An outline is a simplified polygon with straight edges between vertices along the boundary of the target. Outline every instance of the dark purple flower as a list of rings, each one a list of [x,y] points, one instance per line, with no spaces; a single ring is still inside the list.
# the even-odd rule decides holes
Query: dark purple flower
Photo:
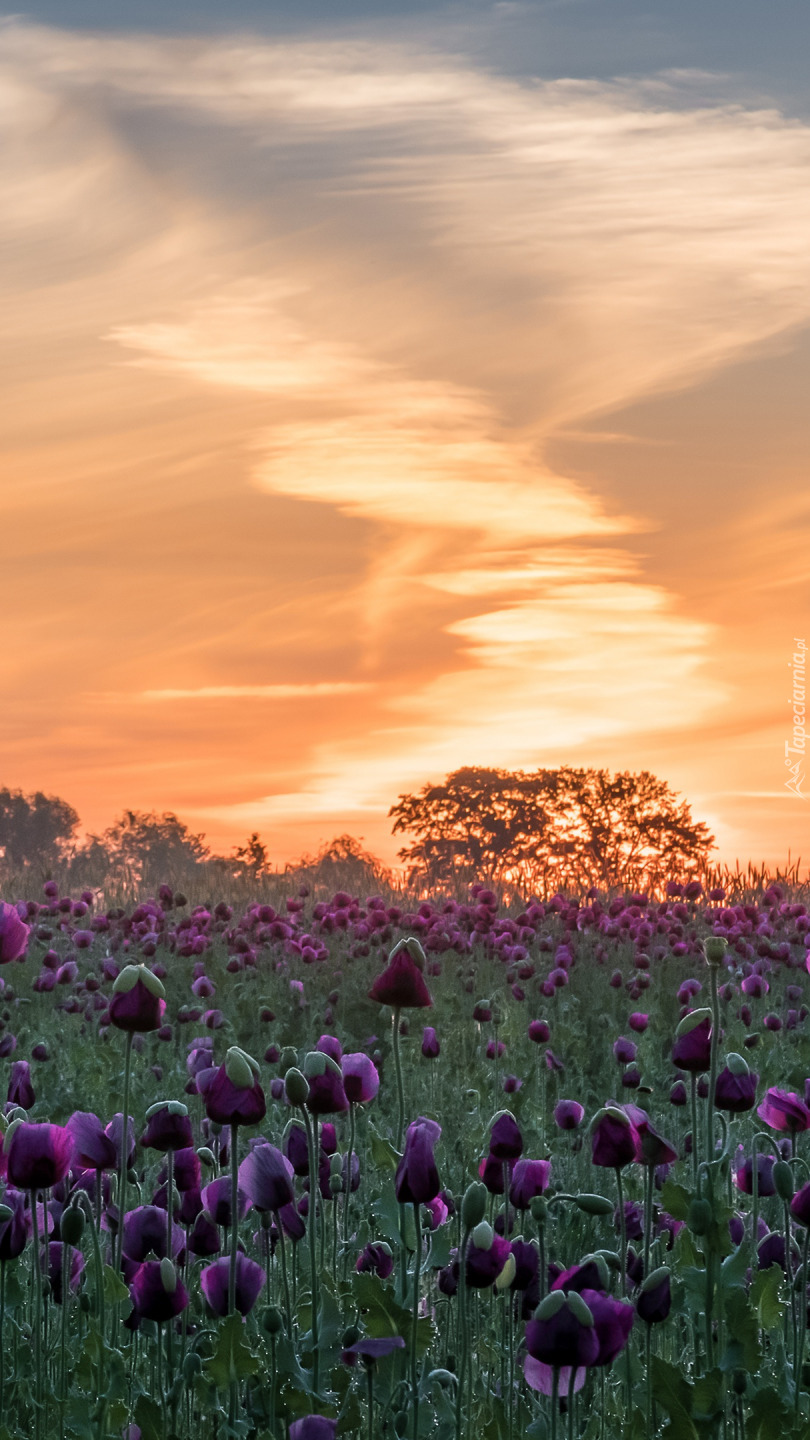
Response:
[[[494,1195],[501,1195],[505,1193],[505,1187],[508,1183],[515,1161],[501,1160],[489,1153],[480,1161],[478,1174],[489,1192]]]
[[[425,1058],[432,1059],[438,1058],[440,1051],[440,1043],[434,1027],[424,1027],[423,1031],[422,1046],[422,1054]]]
[[[120,1167],[123,1131],[123,1116],[119,1111],[105,1128],[104,1132],[114,1145],[115,1151],[115,1166]],[[127,1165],[131,1167],[135,1154],[135,1144],[134,1119],[130,1114],[127,1124]]]
[[[623,1112],[613,1107],[608,1107],[599,1112],[594,1122],[592,1132],[592,1160],[595,1165],[610,1168],[621,1168],[637,1158],[639,1140],[637,1132],[630,1120]]]
[[[797,1191],[790,1202],[790,1210],[795,1220],[805,1228],[810,1227],[810,1181]]]
[[[550,1028],[548,1024],[545,1020],[534,1020],[529,1023],[528,1029],[528,1033],[530,1040],[537,1044],[546,1044],[550,1039]]]
[[[397,1168],[395,1180],[396,1199],[401,1203],[423,1204],[435,1198],[439,1193],[441,1186],[433,1150],[441,1135],[441,1128],[435,1121],[420,1117],[409,1125],[406,1133],[405,1148]]]
[[[649,1022],[649,1014],[641,1012],[634,1012],[629,1015],[628,1023],[629,1027],[637,1033],[642,1033],[648,1028]]]
[[[152,1320],[160,1323],[173,1319],[185,1309],[188,1303],[188,1295],[182,1281],[177,1275],[171,1262],[155,1260],[142,1262],[137,1269],[130,1285],[130,1294],[137,1317]]]
[[[773,1171],[777,1156],[757,1153],[757,1185],[759,1196],[770,1197],[776,1193]],[[739,1146],[733,1176],[735,1185],[741,1192],[749,1195],[753,1193],[752,1182],[752,1158]]]
[[[372,1243],[366,1245],[359,1255],[355,1267],[358,1273],[369,1272],[377,1275],[382,1279],[388,1278],[393,1271],[394,1265],[393,1257],[389,1247],[384,1242]]]
[[[609,1365],[626,1346],[634,1321],[634,1311],[632,1305],[595,1289],[585,1288],[580,1292],[592,1315],[599,1343],[599,1351],[593,1363],[596,1367]]]
[[[554,1121],[560,1130],[576,1130],[582,1122],[585,1113],[584,1108],[578,1101],[562,1099],[558,1102],[554,1110]]]
[[[516,1160],[523,1153],[523,1138],[519,1127],[513,1115],[508,1111],[501,1111],[497,1116],[492,1124],[490,1137],[490,1154],[492,1158],[502,1161]]]
[[[613,1043],[613,1054],[618,1063],[623,1065],[632,1063],[636,1058],[638,1051],[638,1046],[632,1041],[622,1036]]]
[[[15,906],[5,902],[0,902],[0,965],[23,959],[26,951],[30,929],[22,920]]]
[[[36,1098],[31,1079],[29,1062],[21,1060],[12,1063],[11,1068],[6,1102],[28,1111],[34,1105]]]
[[[334,1060],[336,1064],[340,1065],[342,1057],[342,1047],[339,1040],[333,1035],[323,1034],[319,1039],[315,1048],[319,1051],[329,1056]]]
[[[289,1440],[336,1440],[338,1420],[316,1415],[308,1415],[290,1423],[289,1432]]]
[[[572,1290],[580,1292],[586,1289],[593,1290],[604,1290],[604,1286],[599,1264],[595,1258],[587,1258],[582,1262],[560,1272],[553,1281],[550,1289],[555,1290],[559,1289],[568,1292]]]
[[[258,1064],[236,1047],[232,1047],[227,1052],[225,1061],[216,1071],[204,1094],[204,1104],[208,1118],[222,1125],[253,1125],[262,1120],[266,1113],[266,1103],[264,1093],[258,1078],[259,1070]]]
[[[350,1103],[366,1104],[375,1098],[379,1090],[380,1081],[379,1074],[372,1060],[363,1052],[356,1052],[344,1055],[340,1059],[345,1094]]]
[[[667,1319],[671,1309],[671,1289],[669,1272],[663,1269],[654,1272],[644,1281],[636,1301],[636,1310],[640,1319],[648,1325],[660,1323]]]
[[[389,1005],[393,1008],[428,1008],[433,1002],[423,977],[424,958],[420,943],[414,939],[402,940],[396,944],[390,954],[388,967],[375,979],[368,997],[380,1004]]]
[[[152,1148],[162,1153],[193,1148],[194,1138],[190,1120],[184,1106],[178,1106],[178,1102],[166,1102],[149,1117],[146,1129],[140,1142],[143,1147]]]
[[[188,1249],[190,1253],[200,1258],[206,1258],[218,1254],[221,1249],[220,1230],[208,1217],[204,1210],[200,1210],[195,1218],[191,1229],[188,1234]]]
[[[728,1065],[717,1075],[715,1094],[715,1107],[733,1113],[743,1113],[753,1108],[756,1102],[756,1092],[759,1079],[759,1075],[750,1071],[746,1068],[741,1071],[733,1070]]]
[[[201,1194],[206,1213],[214,1224],[228,1228],[232,1222],[232,1210],[231,1177],[226,1175],[215,1179],[203,1188]],[[239,1187],[237,1193],[238,1221],[242,1220],[250,1208],[250,1197]]]
[[[672,1051],[673,1064],[679,1069],[692,1073],[702,1073],[709,1070],[711,1049],[711,1015],[703,1015],[700,1019],[683,1033],[676,1035]]]
[[[122,970],[114,982],[113,991],[108,1010],[110,1023],[123,1031],[133,1033],[149,1032],[160,1028],[166,1008],[165,991],[159,979],[143,966],[128,965]]]
[[[512,1172],[509,1194],[510,1203],[518,1210],[528,1210],[532,1199],[544,1193],[549,1183],[551,1165],[549,1161],[523,1158],[517,1161]]]
[[[306,1101],[306,1105],[311,1114],[319,1115],[344,1113],[350,1108],[344,1087],[342,1072],[339,1065],[323,1052],[311,1052],[310,1063],[305,1067],[309,1090]],[[318,1068],[319,1061],[323,1068]]]
[[[122,1243],[123,1252],[132,1262],[141,1263],[151,1254],[163,1259],[167,1253],[167,1215],[165,1209],[154,1205],[143,1205],[126,1213],[124,1219]],[[180,1254],[184,1243],[183,1230],[172,1221],[172,1258]]]
[[[547,1297],[535,1313],[535,1317],[526,1327],[526,1347],[529,1357],[553,1368],[567,1367],[572,1370],[594,1366],[599,1355],[600,1345],[592,1314],[578,1296],[576,1301],[558,1291]]]
[[[239,1167],[239,1182],[244,1192],[258,1211],[277,1211],[294,1201],[295,1195],[293,1181],[294,1173],[292,1165],[278,1148],[270,1144],[260,1144],[253,1148]]]
[[[497,1234],[484,1222],[478,1230],[482,1231],[482,1240],[490,1242],[480,1245],[476,1244],[476,1231],[473,1232],[472,1240],[467,1249],[466,1256],[465,1279],[468,1287],[482,1289],[493,1285],[503,1270],[509,1258],[511,1251],[510,1243],[503,1237]]]
[[[203,1268],[200,1275],[200,1284],[204,1297],[214,1314],[223,1317],[229,1313],[229,1291],[230,1257],[226,1256]],[[262,1267],[238,1250],[236,1260],[236,1292],[235,1305],[238,1313],[245,1316],[252,1310],[265,1283],[265,1275]]]
[[[7,1220],[0,1220],[0,1264],[15,1259],[21,1254],[25,1247],[29,1235],[26,1220],[25,1197],[21,1191],[8,1189],[0,1197],[0,1202],[13,1212]]]
[[[346,1363],[353,1364],[358,1357],[367,1363],[371,1364],[405,1347],[405,1341],[401,1336],[378,1337],[364,1337],[347,1347],[342,1353],[342,1360]]]
[[[177,1149],[174,1153],[174,1183],[181,1194],[199,1189],[201,1176],[201,1169],[199,1157],[193,1147]]]
[[[63,1276],[62,1272],[63,1246],[60,1242],[49,1242],[46,1253],[44,1246],[41,1255],[41,1261],[43,1272],[50,1281],[52,1298],[56,1304],[63,1304]],[[85,1265],[85,1261],[81,1250],[68,1245],[69,1257],[69,1287],[72,1292],[77,1291]]]
[[[657,1130],[646,1115],[641,1119],[637,1119],[635,1126],[639,1141],[637,1157],[641,1164],[657,1167],[674,1163],[678,1157],[677,1152],[674,1148]]]
[[[52,1187],[68,1173],[73,1155],[73,1140],[71,1134],[63,1127],[46,1123],[21,1122],[4,1148],[4,1155],[8,1160],[8,1183],[19,1190],[40,1190]]]

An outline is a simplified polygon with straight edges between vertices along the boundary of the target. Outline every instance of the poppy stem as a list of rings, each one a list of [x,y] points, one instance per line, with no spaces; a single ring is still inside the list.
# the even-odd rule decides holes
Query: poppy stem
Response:
[[[309,1195],[307,1221],[307,1227],[309,1242],[311,1281],[311,1331],[313,1350],[313,1393],[317,1395],[319,1387],[319,1293],[317,1263],[316,1224],[318,1185],[318,1170],[317,1141],[308,1110],[302,1106],[302,1111],[307,1135],[309,1170]]]
[[[652,1164],[647,1164],[645,1171],[645,1198],[643,1271],[645,1279],[649,1270],[649,1260],[651,1243],[654,1181],[654,1168]]]
[[[419,1394],[417,1344],[421,1270],[422,1246],[419,1203],[413,1203],[415,1234],[416,1238],[413,1285],[413,1301],[411,1347],[411,1385],[413,1401],[413,1440],[418,1440],[419,1426]]]
[[[42,1279],[39,1235],[38,1202],[38,1193],[35,1188],[31,1193],[31,1203],[33,1226],[34,1254],[34,1337],[35,1379],[35,1432],[36,1440],[41,1440],[42,1382],[41,1330],[42,1318]]]
[[[698,1191],[698,1148],[699,1144],[698,1135],[697,1086],[697,1076],[694,1072],[690,1072],[690,1091],[692,1134],[692,1159],[693,1187],[696,1195]]]
[[[344,1193],[343,1210],[343,1243],[344,1247],[343,1262],[343,1277],[344,1283],[347,1278],[349,1251],[349,1210],[356,1129],[355,1103],[350,1102],[349,1109],[349,1121],[350,1129],[347,1162],[347,1179]]]
[[[621,1252],[620,1256],[621,1268],[621,1299],[626,1298],[627,1280],[626,1268],[627,1264],[627,1239],[622,1176],[620,1167],[616,1165],[615,1170],[617,1186],[620,1229],[620,1242]]]
[[[392,1044],[395,1067],[398,1101],[398,1118],[396,1136],[396,1149],[401,1152],[405,1119],[405,1102],[400,1049],[400,1007],[395,1006],[392,1013]]]
[[[470,1235],[469,1227],[464,1233],[459,1251],[458,1314],[459,1351],[458,1368],[456,1424],[456,1440],[461,1440],[463,1427],[468,1341],[467,1297],[466,1276],[466,1258]]]
[[[67,1338],[67,1321],[68,1303],[70,1292],[70,1281],[71,1261],[69,1255],[70,1246],[64,1240],[62,1244],[61,1273],[62,1296],[60,1338],[60,1438],[64,1440],[65,1424],[65,1409],[67,1401],[66,1362]]]
[[[795,1415],[798,1420],[801,1407],[801,1383],[807,1327],[807,1306],[803,1297],[800,1307],[800,1327],[797,1362],[797,1369],[795,1379]],[[800,1296],[806,1297],[808,1278],[808,1257],[810,1253],[810,1228],[805,1228],[802,1262],[802,1278]]]
[[[710,1059],[709,1088],[707,1100],[707,1119],[706,1154],[707,1162],[711,1164],[714,1159],[715,1150],[714,1131],[714,1108],[717,1073],[717,1058],[720,1020],[717,975],[717,966],[709,965],[712,1017],[712,1024],[710,1042]]]
[[[368,1440],[374,1440],[375,1434],[373,1420],[373,1401],[374,1397],[373,1374],[373,1365],[369,1364],[367,1368],[368,1410]]]
[[[558,1419],[559,1411],[559,1367],[554,1365],[552,1373],[551,1413],[550,1436],[550,1440],[557,1440]]]
[[[286,1243],[284,1235],[282,1222],[278,1210],[275,1215],[281,1264],[282,1280],[284,1295],[285,1313],[288,1337],[292,1340],[292,1314],[286,1252]]]
[[[230,1128],[231,1199],[231,1239],[228,1306],[229,1316],[236,1312],[236,1278],[238,1243],[238,1161],[237,1138],[238,1127],[236,1123],[231,1123]]]
[[[173,1260],[173,1200],[174,1178],[174,1151],[170,1149],[166,1153],[167,1165],[167,1227],[166,1254],[169,1260]],[[171,1321],[167,1327],[167,1388],[170,1389],[173,1381],[173,1327]]]
[[[116,1269],[120,1274],[122,1267],[123,1227],[126,1210],[126,1193],[128,1162],[128,1119],[133,1031],[126,1031],[122,1125],[118,1196],[118,1228],[116,1238]]]

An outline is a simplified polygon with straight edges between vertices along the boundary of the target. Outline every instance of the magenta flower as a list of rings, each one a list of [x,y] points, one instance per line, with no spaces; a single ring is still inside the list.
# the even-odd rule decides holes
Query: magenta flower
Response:
[[[756,1092],[760,1075],[746,1070],[739,1073],[726,1066],[717,1076],[715,1095],[715,1106],[730,1113],[743,1113],[753,1108],[756,1102]]]
[[[309,1068],[307,1075],[309,1089],[306,1101],[306,1105],[311,1114],[320,1115],[345,1113],[349,1108],[349,1102],[345,1092],[341,1068],[329,1057],[325,1057],[323,1073],[313,1073]]]
[[[406,1133],[405,1148],[396,1171],[395,1184],[396,1198],[401,1203],[424,1204],[433,1199],[439,1194],[441,1186],[433,1150],[441,1135],[441,1128],[435,1121],[420,1117],[409,1125]]]
[[[388,966],[375,980],[369,992],[369,998],[378,1003],[388,1005],[395,1009],[408,1008],[427,1008],[433,1004],[422,973],[424,963],[419,942],[412,940],[401,940],[390,953]]]
[[[528,1028],[529,1039],[538,1044],[546,1044],[550,1039],[550,1027],[546,1021],[537,1019],[530,1022]]]
[[[554,1110],[554,1121],[561,1130],[568,1131],[577,1129],[582,1122],[585,1113],[584,1108],[579,1102],[563,1099],[558,1102]]]
[[[142,1033],[160,1029],[166,1008],[165,993],[161,982],[146,967],[132,965],[122,970],[115,981],[108,1011],[111,1024],[117,1028],[129,1033]]]
[[[350,1103],[366,1104],[373,1100],[379,1091],[380,1081],[379,1074],[372,1060],[363,1051],[343,1055],[340,1060],[345,1094]]]
[[[528,1356],[552,1368],[569,1368],[573,1370],[594,1366],[601,1348],[591,1312],[560,1291],[555,1291],[539,1306],[534,1319],[527,1324],[525,1337]]]
[[[201,1196],[206,1213],[214,1224],[224,1227],[230,1227],[232,1220],[232,1200],[230,1176],[221,1176],[208,1183],[201,1191]],[[237,1188],[237,1223],[243,1219],[250,1208],[250,1198],[242,1189]]]
[[[124,1218],[122,1245],[123,1253],[132,1261],[141,1264],[151,1252],[160,1259],[167,1255],[167,1214],[165,1209],[154,1205],[140,1205],[135,1210],[127,1212]],[[182,1229],[172,1221],[171,1258],[178,1256],[183,1248],[184,1238]]]
[[[641,1012],[634,1012],[629,1015],[628,1023],[629,1027],[638,1033],[642,1033],[648,1028],[649,1022],[649,1014]]]
[[[467,1248],[465,1274],[466,1284],[471,1288],[484,1289],[493,1285],[503,1270],[512,1251],[508,1240],[487,1228],[489,1244],[480,1246],[476,1245],[474,1233],[472,1242]]]
[[[619,1064],[624,1065],[632,1063],[636,1058],[638,1051],[637,1044],[621,1035],[613,1044],[613,1053],[616,1060]]]
[[[396,1350],[405,1348],[405,1341],[401,1336],[378,1337],[364,1337],[344,1349],[341,1357],[344,1363],[353,1364],[358,1357],[371,1364],[391,1354]]]
[[[3,1152],[8,1162],[8,1180],[10,1185],[21,1190],[43,1190],[51,1187],[64,1178],[70,1168],[73,1152],[73,1140],[71,1134],[63,1127],[46,1123],[21,1122]]]
[[[200,1284],[204,1297],[214,1314],[223,1317],[229,1313],[229,1285],[230,1257],[224,1257],[203,1268],[200,1275]],[[261,1266],[239,1251],[236,1260],[236,1311],[242,1315],[247,1315],[252,1310],[265,1283],[265,1274]]]
[[[34,1105],[36,1098],[31,1079],[29,1062],[21,1060],[12,1062],[7,1097],[7,1103],[28,1110]]]
[[[636,1311],[640,1319],[648,1325],[660,1323],[667,1319],[671,1309],[671,1289],[669,1272],[653,1272],[643,1284],[636,1300]]]
[[[771,1128],[778,1131],[786,1131],[791,1134],[802,1133],[810,1127],[810,1110],[796,1093],[770,1088],[755,1112]]]
[[[30,932],[29,926],[23,922],[15,906],[4,902],[0,902],[0,965],[24,959]]]
[[[490,1154],[492,1158],[501,1161],[514,1161],[522,1154],[524,1145],[520,1129],[513,1115],[508,1111],[501,1111],[495,1119],[491,1129],[490,1142]]]
[[[394,1266],[393,1256],[389,1247],[383,1242],[369,1242],[358,1256],[355,1268],[358,1273],[370,1272],[377,1275],[382,1279],[386,1279],[392,1274]]]
[[[28,1230],[24,1194],[15,1190],[6,1190],[1,1201],[12,1213],[8,1219],[0,1221],[0,1264],[15,1259],[22,1253],[27,1242]]]
[[[289,1432],[289,1440],[336,1440],[338,1420],[316,1415],[308,1415],[290,1423]]]
[[[703,1073],[709,1071],[711,1048],[711,1016],[703,1016],[693,1027],[676,1036],[672,1050],[673,1063],[678,1068],[691,1073]]]
[[[757,1185],[759,1196],[768,1197],[776,1194],[773,1171],[777,1156],[757,1153]],[[749,1195],[753,1193],[752,1168],[752,1159],[750,1155],[746,1155],[742,1147],[738,1147],[733,1176],[735,1185],[741,1192]]]

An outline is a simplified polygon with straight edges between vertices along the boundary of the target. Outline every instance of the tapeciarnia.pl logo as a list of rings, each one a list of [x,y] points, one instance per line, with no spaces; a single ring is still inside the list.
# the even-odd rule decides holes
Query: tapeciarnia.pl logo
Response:
[[[792,696],[791,700],[793,717],[792,740],[785,740],[785,763],[789,771],[789,778],[784,782],[787,789],[802,799],[808,798],[801,788],[806,778],[804,767],[807,741],[806,728],[806,642],[804,638],[794,637],[794,650],[789,664],[792,671]]]

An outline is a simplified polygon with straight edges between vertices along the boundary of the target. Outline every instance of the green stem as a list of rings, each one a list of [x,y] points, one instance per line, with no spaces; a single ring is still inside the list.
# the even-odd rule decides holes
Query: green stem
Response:
[[[34,1189],[31,1194],[31,1204],[33,1224],[34,1254],[34,1340],[35,1375],[35,1432],[36,1440],[40,1440],[41,1432],[42,1395],[43,1388],[42,1377],[41,1334],[42,1314],[42,1282],[38,1214],[38,1192]]]
[[[343,1209],[343,1242],[344,1246],[343,1265],[343,1281],[347,1280],[349,1249],[349,1211],[352,1175],[352,1169],[356,1130],[355,1104],[350,1102],[349,1113],[349,1120],[350,1128],[347,1171],[347,1181],[344,1194]]]
[[[116,1269],[120,1274],[122,1266],[123,1229],[126,1210],[126,1193],[128,1162],[128,1120],[133,1032],[127,1030],[126,1035],[124,1074],[121,1150],[119,1173],[118,1200],[119,1219],[116,1240]]]
[[[419,1414],[419,1395],[417,1347],[422,1248],[419,1204],[415,1202],[413,1206],[416,1241],[413,1284],[414,1288],[413,1301],[411,1345],[411,1383],[413,1402],[413,1440],[418,1440]]]
[[[559,1367],[554,1365],[552,1375],[551,1413],[550,1440],[557,1440],[558,1419],[559,1411]]]
[[[373,1400],[374,1396],[373,1381],[373,1363],[368,1363],[367,1369],[368,1409],[368,1440],[375,1440],[375,1436],[373,1420]]]
[[[620,1224],[620,1242],[621,1252],[620,1256],[621,1268],[621,1299],[626,1298],[627,1282],[626,1268],[627,1264],[627,1247],[626,1218],[624,1204],[623,1186],[621,1169],[618,1165],[615,1169],[618,1197],[618,1204]]]
[[[4,1336],[5,1306],[6,1262],[2,1261],[0,1265],[0,1427],[3,1423],[4,1413],[5,1383],[5,1359]]]
[[[167,1153],[167,1228],[166,1253],[169,1260],[173,1260],[173,1200],[174,1178],[174,1152],[170,1149]],[[170,1321],[167,1326],[167,1389],[171,1389],[173,1378],[173,1325]]]
[[[307,1222],[310,1258],[311,1282],[311,1308],[312,1318],[311,1329],[313,1348],[313,1393],[317,1395],[319,1387],[319,1291],[317,1265],[317,1245],[316,1228],[318,1172],[317,1164],[316,1137],[313,1133],[313,1127],[307,1108],[301,1107],[307,1134],[309,1169],[309,1200]],[[317,1132],[317,1119],[314,1126]]]
[[[652,1324],[646,1324],[645,1358],[646,1378],[646,1433],[648,1437],[652,1437],[654,1433],[652,1415],[653,1409],[651,1355]]]
[[[292,1338],[292,1313],[286,1251],[286,1241],[284,1236],[283,1227],[279,1212],[275,1212],[275,1218],[281,1263],[282,1281],[284,1296],[286,1324],[288,1337]]]
[[[70,1268],[69,1247],[67,1242],[62,1242],[62,1271],[61,1275],[62,1291],[60,1348],[60,1438],[64,1440],[65,1424],[65,1409],[67,1401],[66,1359],[67,1343],[67,1317],[70,1289]]]
[[[236,1310],[236,1278],[238,1243],[238,1154],[237,1141],[238,1125],[231,1122],[230,1129],[231,1195],[231,1235],[228,1312],[231,1316]]]
[[[405,1102],[400,1049],[400,1007],[393,1008],[392,1017],[392,1045],[394,1057],[398,1102],[398,1118],[396,1136],[396,1151],[402,1151],[403,1136],[405,1119]]]
[[[717,977],[717,967],[713,964],[709,966],[712,1016],[712,1023],[710,1043],[710,1057],[709,1088],[707,1102],[706,1158],[709,1164],[714,1160],[714,1108],[717,1072],[717,1058],[720,1020]]]
[[[468,1228],[463,1237],[459,1252],[458,1316],[459,1342],[456,1425],[456,1440],[461,1440],[463,1427],[466,1370],[467,1366],[468,1333],[466,1270],[466,1257],[470,1233]]]
[[[795,1379],[795,1413],[797,1421],[799,1416],[801,1403],[801,1386],[807,1325],[807,1305],[806,1301],[808,1280],[808,1259],[810,1255],[810,1228],[805,1228],[802,1261],[802,1274],[800,1295],[801,1299],[800,1310],[800,1328],[797,1363]]]
[[[645,1174],[645,1201],[644,1234],[643,1271],[645,1278],[649,1272],[649,1261],[651,1241],[654,1181],[654,1167],[648,1163]]]
[[[692,1160],[693,1188],[696,1194],[698,1190],[698,1149],[699,1145],[698,1130],[697,1085],[697,1077],[694,1072],[690,1072],[690,1092],[692,1135]]]

